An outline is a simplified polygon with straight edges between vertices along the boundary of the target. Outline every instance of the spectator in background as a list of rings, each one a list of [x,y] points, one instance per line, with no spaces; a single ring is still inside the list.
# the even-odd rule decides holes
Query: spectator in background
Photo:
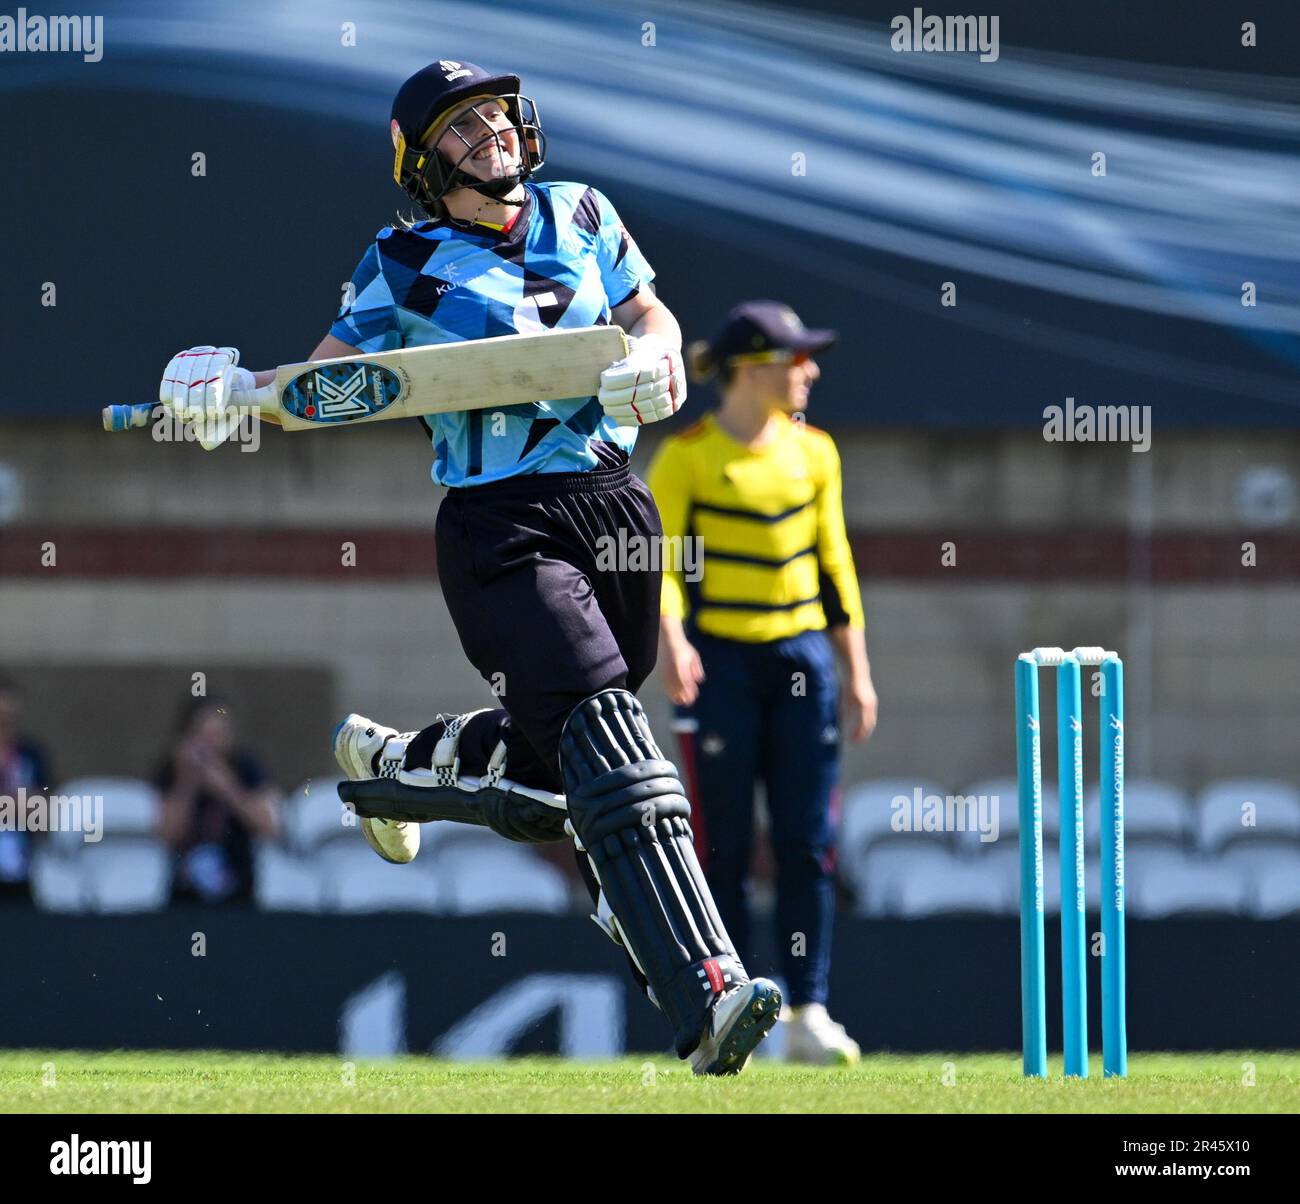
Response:
[[[215,698],[190,700],[181,710],[172,749],[156,780],[162,798],[157,837],[175,853],[171,901],[217,904],[248,901],[253,893],[253,838],[273,839],[278,835],[277,797],[257,760],[233,747],[233,727],[226,706]]]
[[[759,300],[738,305],[715,340],[688,348],[695,376],[722,374],[722,401],[718,410],[661,444],[647,476],[668,539],[695,538],[701,547],[702,576],[692,581],[664,559],[660,665],[669,698],[676,704],[699,856],[725,925],[744,955],[748,950],[748,883],[753,841],[755,783],[764,780],[777,877],[775,921],[788,992],[787,1058],[822,1065],[857,1061],[859,1047],[826,1012],[833,908],[833,806],[841,726],[853,741],[868,738],[876,723],[877,702],[868,660],[857,576],[845,532],[839,456],[830,435],[803,422],[809,391],[820,374],[813,356],[834,345],[835,331],[806,329],[788,305]],[[844,665],[844,689],[837,684],[834,653]]]
[[[21,696],[15,684],[6,679],[0,679],[0,797],[18,800],[20,791],[26,791],[26,798],[36,794],[47,797],[50,787],[48,762],[41,747],[21,734]],[[0,831],[0,902],[31,902],[30,865],[33,835],[22,831]]]

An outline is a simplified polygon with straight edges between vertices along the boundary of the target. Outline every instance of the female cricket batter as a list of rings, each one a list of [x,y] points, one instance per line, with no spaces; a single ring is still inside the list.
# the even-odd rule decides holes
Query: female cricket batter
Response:
[[[436,818],[481,823],[519,841],[574,839],[602,928],[627,951],[641,985],[671,1023],[677,1053],[705,1075],[737,1072],[777,1018],[781,1000],[774,983],[748,978],[718,917],[694,853],[684,790],[674,766],[658,750],[635,692],[655,664],[660,573],[601,571],[601,548],[662,537],[650,491],[628,469],[637,426],[674,415],[685,398],[678,324],[651,287],[654,273],[603,194],[580,183],[531,183],[547,145],[535,107],[514,75],[489,73],[470,63],[440,59],[405,81],[393,104],[394,178],[430,219],[381,229],[353,276],[354,297],[340,313],[312,359],[611,322],[629,333],[630,354],[603,372],[599,394],[421,419],[433,449],[433,480],[448,489],[437,515],[436,540],[442,590],[466,654],[500,699],[501,708],[439,718],[420,732],[403,733],[353,714],[338,725],[333,744],[370,845],[389,862],[408,863],[419,850],[419,822]],[[220,411],[275,374],[240,369],[236,349],[204,346],[177,355],[168,366],[159,396],[176,413]]]
[[[694,801],[697,846],[724,921],[744,951],[749,930],[746,895],[752,844],[754,781],[764,779],[777,875],[775,926],[790,998],[787,1056],[794,1060],[818,1063],[857,1061],[859,1047],[825,1012],[833,906],[831,805],[837,772],[839,730],[834,649],[846,666],[845,718],[852,739],[863,740],[874,729],[877,705],[867,656],[861,598],[843,519],[839,455],[829,435],[803,422],[809,389],[820,373],[812,356],[834,345],[835,332],[807,330],[790,308],[772,301],[738,305],[715,340],[690,348],[697,375],[722,374],[722,401],[718,410],[661,444],[648,475],[668,538],[698,537],[704,573],[695,583],[672,571],[664,574],[660,662],[668,695],[679,707],[678,727]]]

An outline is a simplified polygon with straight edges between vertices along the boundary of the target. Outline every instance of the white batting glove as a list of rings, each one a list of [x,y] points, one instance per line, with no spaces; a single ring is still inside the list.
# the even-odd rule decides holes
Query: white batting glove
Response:
[[[255,388],[254,374],[238,366],[239,352],[236,348],[202,345],[187,349],[173,356],[166,369],[159,390],[159,401],[174,418],[183,423],[219,420],[228,406],[239,405],[239,398],[233,394]]]
[[[680,409],[686,398],[686,384],[682,355],[657,335],[629,338],[629,354],[606,369],[601,375],[598,399],[604,410],[619,426],[634,427],[659,421],[674,414]]]

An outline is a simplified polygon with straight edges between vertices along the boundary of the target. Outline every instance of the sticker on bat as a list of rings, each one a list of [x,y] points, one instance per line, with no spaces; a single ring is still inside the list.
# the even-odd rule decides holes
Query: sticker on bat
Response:
[[[380,366],[349,361],[323,365],[307,370],[296,377],[283,389],[282,406],[285,412],[303,420],[322,423],[344,423],[368,418],[384,410],[402,395],[405,381],[396,371]]]

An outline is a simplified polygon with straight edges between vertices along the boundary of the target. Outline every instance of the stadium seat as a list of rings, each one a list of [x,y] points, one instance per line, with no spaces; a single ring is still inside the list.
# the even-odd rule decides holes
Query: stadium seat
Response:
[[[169,852],[149,836],[108,836],[103,842],[88,845],[76,859],[86,909],[100,913],[125,913],[159,910],[167,903],[171,880],[171,858]]]
[[[283,818],[286,848],[306,856],[333,839],[347,836],[359,839],[355,818],[351,826],[344,823],[344,806],[337,794],[337,785],[341,778],[337,773],[308,779],[287,795],[283,805]]]
[[[512,842],[486,827],[449,821],[437,821],[421,825],[421,856],[430,855],[436,859],[445,851],[454,849],[459,851],[478,850],[495,851],[504,846],[509,847]]]
[[[315,912],[321,908],[321,885],[319,873],[314,860],[303,858],[271,842],[259,841],[254,848],[254,886],[256,903],[261,909]]]
[[[893,826],[895,811],[894,800],[901,796],[910,800],[918,788],[924,797],[930,795],[944,796],[944,789],[936,782],[912,778],[868,780],[845,790],[837,839],[837,861],[840,875],[861,899],[865,884],[860,872],[872,849],[883,843],[900,843],[911,847],[919,834],[908,831],[897,831]],[[926,843],[930,846],[951,841],[950,833],[931,833]]]
[[[1135,778],[1124,782],[1124,821],[1126,842],[1158,841],[1185,848],[1193,832],[1195,815],[1190,798],[1186,792],[1169,783],[1153,779]],[[1099,785],[1095,782],[1085,790],[1085,829],[1089,849],[1096,848],[1099,840]]]
[[[1010,910],[1015,910],[1018,904],[1020,873],[1020,844],[1014,835],[1009,838],[1004,836],[996,842],[974,845],[962,850],[963,861],[973,866],[999,884],[1011,900]],[[1060,900],[1060,876],[1059,845],[1052,838],[1044,838],[1044,907],[1047,914],[1059,912]]]
[[[994,842],[978,842],[962,850],[963,861],[978,868],[979,872],[998,884],[1010,900],[1017,896],[1019,880],[1019,850],[1016,838],[1013,833],[1010,837],[1004,835]],[[1054,845],[1045,841],[1045,852],[1047,871],[1045,887],[1050,886],[1051,870],[1054,863]],[[1045,898],[1045,905],[1051,910],[1053,900],[1049,889]]]
[[[1203,852],[1212,853],[1238,841],[1279,838],[1300,839],[1300,791],[1287,783],[1262,779],[1234,779],[1214,783],[1201,792],[1198,802],[1198,845]]]
[[[937,782],[913,778],[866,780],[849,788],[843,793],[842,810],[838,837],[841,848],[850,845],[867,848],[878,840],[906,834],[897,832],[892,826],[895,812],[894,800],[901,796],[912,801],[916,790],[921,790],[923,796],[933,795],[944,796],[945,790]]]
[[[67,913],[76,913],[85,910],[79,866],[74,855],[66,855],[50,847],[52,840],[39,843],[31,856],[31,883],[35,905],[42,910]]]
[[[1171,849],[1150,848],[1140,857],[1130,858],[1126,867],[1127,912],[1135,917],[1154,919],[1182,915],[1215,914],[1239,914],[1245,911],[1250,899],[1249,879],[1236,869],[1217,861]]]
[[[155,910],[165,905],[170,885],[171,858],[153,836],[158,814],[158,793],[152,784],[140,779],[83,777],[66,782],[52,793],[58,797],[97,801],[97,811],[83,812],[82,830],[59,829],[36,849],[32,870],[33,893],[38,906],[52,910],[119,913]],[[96,839],[86,840],[91,822],[100,824]]]
[[[1010,838],[1014,844],[1019,832],[1019,781],[1013,777],[997,777],[972,782],[959,792],[966,797],[987,798],[995,805],[1000,839]],[[1054,839],[1059,833],[1059,810],[1053,763],[1044,762],[1042,785],[1043,830],[1045,838]],[[978,832],[957,833],[957,843],[964,848],[981,843]]]
[[[570,891],[564,875],[526,846],[498,840],[494,848],[450,848],[441,853],[434,868],[446,909],[457,914],[473,914],[498,911],[524,911],[560,914],[570,909]]]
[[[441,888],[439,878],[421,858],[407,865],[393,865],[378,857],[359,834],[351,833],[352,839],[345,841],[331,840],[312,857],[313,871],[319,875],[321,910],[336,912],[371,912],[394,911],[434,913],[446,909],[440,905]]]
[[[55,792],[59,796],[101,800],[102,836],[106,838],[121,836],[152,836],[158,817],[158,796],[156,788],[149,782],[131,778],[102,778],[86,777],[68,781]],[[60,833],[53,834],[53,842],[65,851],[74,851],[72,847],[86,844],[81,833]]]
[[[988,874],[976,860],[947,855],[946,865],[937,857],[925,873],[904,873],[895,880],[892,904],[892,913],[908,919],[939,915],[984,914],[1007,914],[1015,911],[1016,889],[1005,877]]]
[[[947,845],[934,840],[931,834],[913,834],[911,843],[899,840],[879,844],[859,856],[860,865],[852,871],[859,886],[856,911],[860,914],[871,916],[898,915],[901,891],[905,881],[942,875],[953,862],[953,853]]]
[[[1287,863],[1280,862],[1264,870],[1255,881],[1251,897],[1251,915],[1261,919],[1277,919],[1300,916],[1300,854]]]
[[[1255,835],[1248,839],[1238,840],[1214,855],[1214,860],[1227,865],[1253,879],[1259,878],[1278,867],[1290,867],[1300,874],[1300,840],[1262,835]]]

